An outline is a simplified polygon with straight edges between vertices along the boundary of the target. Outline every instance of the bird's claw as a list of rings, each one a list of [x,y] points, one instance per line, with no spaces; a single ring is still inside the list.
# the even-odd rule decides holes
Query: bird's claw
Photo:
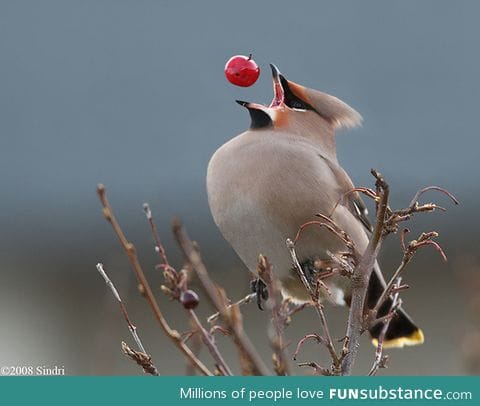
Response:
[[[268,300],[268,290],[266,285],[260,278],[256,278],[250,282],[250,287],[252,292],[256,293],[257,305],[260,310],[264,310],[263,309],[262,305],[264,301]]]

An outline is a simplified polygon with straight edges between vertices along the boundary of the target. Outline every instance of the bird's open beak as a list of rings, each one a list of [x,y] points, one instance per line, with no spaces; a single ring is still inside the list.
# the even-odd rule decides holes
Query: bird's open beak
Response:
[[[284,95],[285,97],[284,91],[281,80],[282,76],[279,70],[274,64],[270,64],[270,65],[272,72],[272,73],[274,96],[271,103],[269,107],[276,107],[281,105],[284,101]]]
[[[259,104],[247,102],[239,100],[235,100],[238,104],[246,108],[249,112],[251,119],[251,123],[250,128],[253,129],[268,127],[272,125],[272,120],[270,116],[266,110],[268,109],[267,107]]]
[[[260,104],[256,103],[248,102],[239,100],[235,100],[238,104],[250,110],[251,109],[255,109],[262,110],[266,108],[266,107]]]
[[[274,93],[273,98],[269,106],[264,105],[257,103],[248,102],[239,100],[235,100],[238,104],[250,110],[258,110],[267,111],[267,109],[279,107],[285,103],[285,90],[284,86],[288,86],[287,81],[276,66],[274,64],[270,64],[271,70],[272,71],[273,89]]]
[[[280,106],[284,103],[285,99],[285,93],[282,81],[286,83],[286,79],[282,75],[278,68],[274,64],[270,64],[272,72],[273,87],[274,95],[272,100],[268,108],[276,107]],[[248,109],[258,109],[263,110],[268,107],[261,104],[242,101],[236,100],[238,104]]]

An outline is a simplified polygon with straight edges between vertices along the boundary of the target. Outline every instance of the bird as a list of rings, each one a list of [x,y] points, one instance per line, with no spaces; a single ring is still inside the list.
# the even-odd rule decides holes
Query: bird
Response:
[[[271,103],[267,105],[236,100],[249,111],[251,125],[246,131],[228,141],[217,149],[209,161],[206,180],[208,200],[213,219],[223,236],[249,270],[255,274],[259,254],[265,255],[273,266],[274,273],[280,282],[283,296],[299,304],[312,299],[294,269],[291,256],[286,246],[286,240],[295,236],[301,226],[312,219],[317,212],[328,215],[337,226],[348,234],[361,254],[366,250],[372,228],[368,218],[368,211],[358,192],[351,193],[354,185],[348,174],[339,164],[336,151],[336,131],[342,128],[352,128],[362,124],[362,116],[346,103],[329,94],[303,86],[287,79],[275,65],[271,64],[274,95]],[[337,254],[345,251],[345,245],[325,228],[309,227],[304,229],[295,248],[299,263],[305,275],[310,276],[319,271],[318,264],[330,259],[330,253]],[[400,306],[391,321],[384,340],[384,348],[409,346],[423,343],[425,335]],[[329,290],[328,294],[322,290],[320,299],[337,305],[349,305],[351,297],[351,280],[338,274],[323,280]],[[372,309],[387,285],[377,262],[370,277],[367,293],[367,306]],[[377,343],[382,327],[381,323],[370,329],[373,344]],[[378,316],[386,315],[392,302],[391,297],[380,309]]]

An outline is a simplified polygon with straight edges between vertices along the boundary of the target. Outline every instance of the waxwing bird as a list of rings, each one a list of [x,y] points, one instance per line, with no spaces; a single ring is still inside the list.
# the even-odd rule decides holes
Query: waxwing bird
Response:
[[[365,205],[357,193],[345,194],[354,188],[351,179],[338,163],[335,142],[335,131],[343,127],[350,128],[361,124],[362,119],[359,113],[336,97],[300,85],[286,79],[272,64],[274,96],[270,106],[240,101],[236,101],[248,110],[251,118],[250,128],[221,146],[213,155],[208,165],[207,186],[209,204],[216,225],[250,271],[255,272],[259,253],[266,255],[281,283],[283,295],[299,302],[309,301],[310,297],[294,270],[289,252],[285,243],[287,238],[293,238],[301,225],[314,218],[315,213],[330,214],[333,221],[350,236],[359,252],[363,253],[368,243],[371,229]],[[325,228],[309,227],[304,229],[301,238],[295,246],[298,258],[305,275],[316,273],[315,264],[330,258],[327,251],[335,254],[345,251],[343,243]],[[423,343],[423,333],[400,307],[390,324],[384,347],[399,347]],[[346,276],[334,275],[324,280],[332,293],[321,298],[339,305],[349,305],[351,295],[350,281]],[[381,295],[385,282],[377,263],[369,283],[367,304],[372,307]],[[374,340],[378,337],[381,328],[380,323],[370,331]],[[380,308],[379,316],[386,314],[391,302]]]

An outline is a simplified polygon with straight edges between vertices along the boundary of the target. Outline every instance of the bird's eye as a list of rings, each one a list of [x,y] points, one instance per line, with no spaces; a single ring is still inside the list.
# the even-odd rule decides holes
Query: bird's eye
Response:
[[[285,105],[292,109],[301,110],[315,110],[309,104],[304,102],[293,93],[288,85],[288,83],[285,78],[281,77],[281,81],[284,92],[284,101]]]
[[[300,110],[308,110],[308,108],[306,104],[298,100],[290,100],[289,102],[288,100],[287,106],[293,109]]]

